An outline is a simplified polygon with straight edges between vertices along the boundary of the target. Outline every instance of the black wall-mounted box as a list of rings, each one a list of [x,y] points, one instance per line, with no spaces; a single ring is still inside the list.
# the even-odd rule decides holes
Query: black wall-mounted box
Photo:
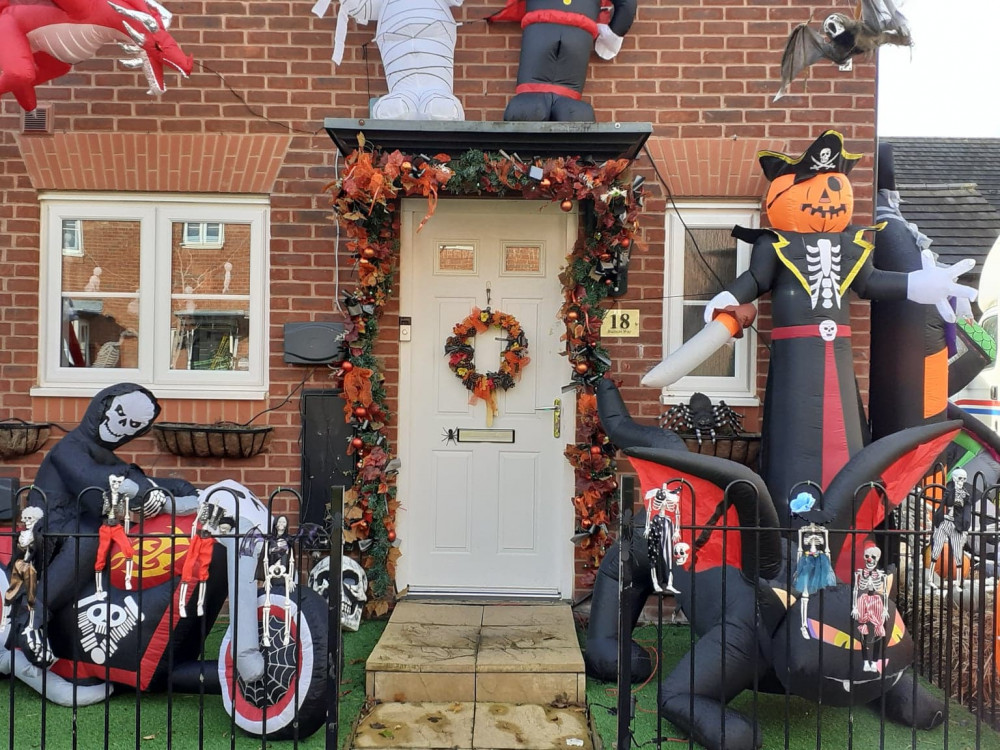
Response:
[[[343,323],[335,322],[298,322],[284,324],[284,362],[295,364],[327,364],[341,361],[345,356],[343,341],[345,332]]]
[[[0,478],[0,521],[6,522],[13,521],[15,516],[15,498],[20,488],[18,477],[4,476]]]

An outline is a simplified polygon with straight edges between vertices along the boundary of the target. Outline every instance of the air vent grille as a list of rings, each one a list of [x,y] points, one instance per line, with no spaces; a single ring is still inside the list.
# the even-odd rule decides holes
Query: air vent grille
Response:
[[[27,133],[51,133],[51,113],[49,105],[39,105],[35,110],[24,112],[22,120],[22,132]]]

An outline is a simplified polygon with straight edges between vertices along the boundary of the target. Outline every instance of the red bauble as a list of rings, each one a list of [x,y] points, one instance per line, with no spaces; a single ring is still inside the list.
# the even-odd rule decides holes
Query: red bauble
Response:
[[[368,409],[363,406],[359,406],[354,409],[354,416],[360,419],[364,419],[368,414]]]
[[[572,210],[573,206],[573,201],[568,199],[561,201],[560,207],[563,211],[568,212]]]
[[[354,366],[350,361],[345,361],[341,363],[340,368],[342,370],[345,372],[349,372],[353,370]]]
[[[595,457],[599,456],[603,453],[601,446],[595,445],[590,446],[590,453]]]
[[[584,362],[580,362],[575,365],[576,372],[582,374],[586,373],[589,369],[589,365]]]
[[[630,247],[631,241],[629,237],[624,237],[618,243],[620,247],[626,249]]]
[[[566,318],[571,321],[576,321],[579,317],[579,312],[572,310],[567,313]]]
[[[362,252],[363,257],[369,259],[374,258],[376,253],[374,249],[370,247],[366,247]]]
[[[359,437],[354,437],[351,441],[352,448],[359,449],[364,446],[364,441]]]
[[[396,533],[393,529],[389,529],[387,534],[387,538],[389,542],[394,542],[396,538]]]

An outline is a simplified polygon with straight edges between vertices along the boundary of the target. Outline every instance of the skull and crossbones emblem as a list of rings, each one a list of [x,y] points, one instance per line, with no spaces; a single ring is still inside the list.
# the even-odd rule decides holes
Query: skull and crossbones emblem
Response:
[[[837,166],[834,157],[832,148],[822,148],[819,153],[819,157],[811,156],[813,164],[810,169],[814,171],[836,170]]]

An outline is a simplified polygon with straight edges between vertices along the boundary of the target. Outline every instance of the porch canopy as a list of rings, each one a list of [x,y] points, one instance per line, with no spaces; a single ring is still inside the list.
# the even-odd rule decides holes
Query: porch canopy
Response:
[[[651,134],[653,125],[648,123],[518,122],[429,121],[409,121],[333,118],[325,118],[324,127],[342,155],[347,156],[358,148],[358,133],[363,133],[366,142],[386,151],[398,150],[405,154],[447,154],[453,157],[472,149],[496,152],[502,150],[513,156],[516,152],[522,161],[573,155],[598,163],[620,158],[634,160]]]

